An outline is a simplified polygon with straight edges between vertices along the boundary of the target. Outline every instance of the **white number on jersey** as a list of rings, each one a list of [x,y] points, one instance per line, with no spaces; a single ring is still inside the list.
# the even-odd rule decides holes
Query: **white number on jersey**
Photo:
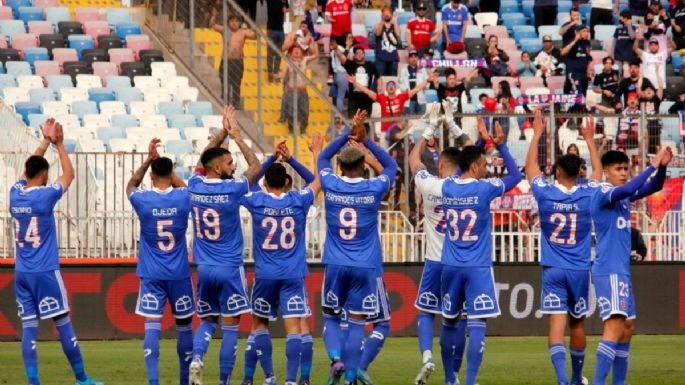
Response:
[[[468,209],[461,211],[461,215],[456,209],[448,209],[445,216],[447,221],[449,221],[449,228],[448,232],[451,241],[457,241],[460,237],[460,231],[458,225],[459,221],[468,221],[468,222],[464,231],[461,235],[461,240],[465,242],[473,242],[478,240],[479,236],[477,235],[473,235],[472,232],[477,220],[477,214],[473,209]]]
[[[157,243],[158,247],[161,251],[168,252],[172,250],[175,246],[175,237],[173,233],[169,231],[165,231],[164,228],[166,226],[173,226],[173,219],[168,219],[166,220],[157,220],[157,236],[160,238],[164,238],[168,239],[166,244],[164,240],[159,240]]]
[[[221,234],[220,221],[219,213],[215,210],[211,208],[208,208],[203,211],[201,215],[199,210],[197,207],[193,207],[195,220],[196,235],[198,239],[204,239],[205,237],[209,240],[214,241],[218,240]],[[200,217],[205,227],[204,232],[201,229],[201,224]]]
[[[357,213],[356,209],[350,208],[343,208],[339,213],[339,219],[340,225],[344,228],[339,229],[339,235],[341,239],[346,240],[351,240],[355,238],[357,231]]]
[[[550,222],[554,224],[558,222],[558,223],[549,238],[550,242],[559,244],[564,245],[576,245],[576,239],[577,215],[578,214],[574,213],[567,214],[570,220],[570,224],[569,235],[568,239],[562,239],[558,237],[566,225],[567,221],[566,215],[559,213],[553,213],[550,218]]]
[[[15,241],[20,248],[23,248],[25,243],[30,243],[34,249],[39,247],[41,243],[41,237],[38,230],[38,217],[31,217],[31,219],[28,226],[24,237],[24,241],[20,241],[19,236],[21,228],[20,227],[20,222],[14,217]]]
[[[279,241],[279,244],[272,243],[275,234],[279,226],[278,220],[273,217],[266,217],[262,219],[261,226],[263,228],[268,228],[268,233],[264,240],[262,247],[265,250],[278,250],[280,245],[280,249],[288,250],[293,248],[296,240],[295,231],[295,222],[293,217],[288,216],[281,219],[280,227],[281,229],[281,233]]]

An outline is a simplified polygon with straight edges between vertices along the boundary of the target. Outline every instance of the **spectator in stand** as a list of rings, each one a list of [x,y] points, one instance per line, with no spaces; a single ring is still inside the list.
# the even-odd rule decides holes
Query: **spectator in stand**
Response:
[[[650,40],[648,44],[648,51],[644,51],[638,47],[638,39],[636,39],[634,45],[635,52],[640,58],[643,64],[642,72],[645,79],[647,79],[652,83],[652,89],[654,84],[666,84],[666,73],[665,69],[670,50],[662,51],[659,50],[659,41],[655,39]]]
[[[635,157],[638,155],[639,128],[640,113],[639,104],[639,97],[637,93],[632,92],[627,95],[627,103],[626,108],[622,111],[623,116],[620,120],[617,141],[617,148],[622,151],[626,152],[629,157]]]
[[[558,0],[534,0],[534,5],[533,9],[534,15],[536,32],[540,25],[554,25],[557,16],[558,10]]]
[[[355,89],[359,90],[368,96],[371,100],[380,104],[381,108],[381,117],[385,118],[398,116],[403,114],[405,103],[419,92],[429,85],[430,82],[437,78],[437,75],[431,73],[426,81],[420,83],[414,88],[406,92],[397,93],[397,84],[393,81],[388,81],[385,87],[385,93],[377,93],[356,81],[354,76],[349,76],[349,81],[353,84]],[[386,133],[389,127],[397,122],[392,121],[383,121],[381,124],[381,132]]]
[[[305,20],[305,14],[306,0],[290,0],[291,19],[292,31],[299,27],[300,23]],[[267,3],[274,0],[267,0]]]
[[[499,13],[500,8],[501,4],[500,0],[488,0],[484,1],[480,1],[478,7],[478,11],[481,12],[488,12]],[[474,5],[474,0],[469,0],[469,6],[471,9]]]
[[[519,77],[534,77],[537,70],[535,65],[530,59],[530,54],[524,50],[521,54],[521,60],[518,64],[516,70]]]
[[[641,24],[639,28],[639,33],[637,34],[638,40],[640,37],[647,41],[656,40],[659,44],[658,51],[666,51],[668,48],[668,40],[666,34],[666,26],[659,18],[659,16],[654,14],[650,10],[645,17],[645,24]]]
[[[400,198],[404,179],[405,168],[404,168],[406,153],[404,139],[407,133],[407,121],[403,120],[392,124],[388,129],[386,134],[386,138],[388,145],[388,152],[398,164],[398,172],[395,178],[394,184],[393,195],[394,210],[399,210],[401,202]],[[413,194],[409,194],[411,217],[415,216],[413,212],[415,205]]]
[[[289,130],[291,134],[295,132],[293,121],[295,107],[297,107],[297,115],[299,127],[301,133],[305,132],[308,125],[309,107],[309,99],[307,91],[307,86],[302,75],[294,76],[292,66],[285,66],[281,74],[277,76],[280,79],[287,79],[287,91],[284,98],[286,105],[285,114]],[[296,45],[292,49],[290,57],[293,63],[302,73],[306,73],[307,67],[307,63],[316,59],[315,55],[304,56],[305,52],[302,48]],[[298,78],[296,83],[295,78]]]
[[[449,103],[451,111],[456,112],[462,112],[461,97],[466,90],[470,80],[478,74],[478,69],[474,69],[465,77],[461,83],[457,83],[457,78],[456,71],[452,68],[447,68],[445,71],[446,83],[444,84],[440,83],[437,77],[433,80],[432,87],[437,90],[438,98],[440,102],[446,101]]]
[[[228,104],[232,105],[237,109],[242,109],[241,94],[241,84],[244,70],[243,59],[244,59],[243,52],[246,39],[256,39],[256,32],[245,28],[241,28],[241,21],[237,15],[233,14],[228,17],[228,26],[231,33],[228,41],[227,54],[227,63],[222,61],[219,72],[222,85],[222,97],[227,99]],[[228,84],[224,85],[223,69],[225,65],[227,69],[227,78]],[[214,23],[213,29],[219,32],[223,32],[223,26]],[[224,89],[227,85],[228,91],[228,95],[224,95]]]
[[[641,63],[639,59],[636,59],[629,64],[629,77],[622,79],[618,87],[618,91],[615,98],[617,103],[621,103],[622,106],[626,106],[627,102],[627,95],[633,92],[637,94],[639,98],[643,91],[648,87],[654,87],[650,80],[641,76]]]
[[[400,47],[400,29],[396,17],[392,15],[392,11],[389,7],[385,7],[382,12],[382,20],[375,26],[376,46],[376,66],[380,76],[397,76],[399,57],[398,50]]]
[[[296,45],[300,47],[304,51],[305,55],[318,55],[318,48],[308,27],[306,20],[302,20],[299,25],[299,29],[291,31],[285,38],[282,46],[282,50],[288,52]]]
[[[326,13],[325,11],[326,18],[331,25],[331,40],[336,40],[339,45],[345,45],[344,36],[345,33],[351,33],[351,24],[352,0],[329,0],[326,6]]]
[[[679,111],[681,111],[685,110],[685,94],[680,94],[677,99],[675,103],[669,108],[668,113],[671,114],[678,114]]]
[[[552,37],[546,34],[543,38],[543,49],[536,55],[535,62],[538,70],[541,71],[544,76],[548,76],[561,75],[563,72],[563,65],[562,61],[561,50],[554,46]],[[543,56],[539,57],[542,53],[546,54],[548,57]]]
[[[620,79],[619,72],[613,68],[614,62],[613,58],[609,57],[605,57],[603,60],[603,71],[595,75],[593,83],[593,91],[602,95],[602,105],[606,107],[612,108],[615,106],[616,96],[619,80]]]
[[[408,65],[403,68],[400,72],[398,80],[400,92],[406,92],[417,87],[417,85],[427,81],[429,77],[429,73],[427,69],[418,67],[418,59],[419,55],[416,50],[409,50],[408,57]],[[405,111],[409,114],[424,114],[426,111],[426,98],[424,90],[421,90],[408,100],[408,105],[405,105]]]
[[[422,57],[425,51],[432,46],[435,41],[439,38],[439,33],[436,33],[436,26],[432,21],[426,18],[426,7],[425,3],[418,3],[416,10],[416,17],[410,20],[407,24],[405,35],[405,39],[408,43],[409,49],[417,50]]]
[[[351,128],[347,125],[346,125],[341,115],[336,115],[333,121],[329,126],[326,132],[325,139],[328,142],[332,141],[343,134],[345,130]]]
[[[511,74],[508,65],[506,64],[510,59],[505,51],[498,48],[498,39],[496,35],[491,35],[488,40],[488,46],[484,55],[484,58],[487,64],[491,76],[508,76]],[[487,75],[485,79],[489,81]]]
[[[281,0],[272,0],[267,2],[267,35],[276,47],[282,47],[285,38],[283,26],[284,20],[284,15],[288,10],[288,5],[287,1]],[[268,48],[266,57],[267,61],[268,82],[274,82],[274,76],[280,72],[280,57],[277,52],[270,48]]]
[[[316,0],[316,4],[317,16],[316,24],[323,24],[325,19],[321,16],[325,14],[325,12],[327,1],[325,0]]]
[[[559,33],[562,37],[562,47],[564,47],[571,43],[576,37],[577,28],[582,24],[579,11],[577,7],[572,7],[569,12],[570,20],[563,25],[559,30]]]
[[[345,67],[348,75],[352,75],[357,83],[372,91],[376,89],[380,84],[380,78],[375,65],[365,60],[365,51],[362,46],[356,45],[353,50],[353,59],[349,60],[341,55],[338,56]],[[368,95],[360,90],[355,88],[349,91],[348,106],[348,117],[352,118],[358,109],[365,110],[370,116],[372,108],[373,100],[370,99]]]
[[[647,247],[642,234],[640,230],[634,226],[636,226],[638,221],[633,221],[631,228],[631,261],[642,261],[646,258],[647,252]]]
[[[431,138],[426,142],[424,150],[421,154],[421,161],[426,167],[427,172],[432,175],[439,176],[438,170],[438,166],[440,153],[440,145],[439,140],[435,136],[431,136]]]
[[[613,18],[612,8],[613,10],[612,1],[618,1],[616,0],[591,0],[590,30],[593,38],[594,38],[595,34],[594,30],[596,25],[614,25]]]
[[[653,87],[648,87],[644,90],[640,99],[640,105],[646,115],[654,115],[658,113],[661,102],[663,98],[663,86],[660,84],[658,89],[655,90]],[[648,153],[654,154],[657,152],[660,145],[661,130],[662,126],[659,119],[647,119],[648,142],[648,147],[647,149]]]
[[[589,38],[589,31],[587,26],[582,25],[576,28],[576,35],[573,41],[567,45],[562,49],[561,54],[565,57],[566,75],[566,81],[564,87],[564,93],[576,93],[585,94],[588,86],[587,69],[592,60],[591,53],[591,46]]]
[[[632,20],[633,24],[639,24],[644,21],[644,17],[647,13],[649,6],[649,0],[629,0],[629,9],[632,16]],[[620,1],[616,1],[615,9],[618,9]]]
[[[676,6],[671,9],[671,14],[670,23],[672,27],[673,39],[676,46],[678,50],[685,49],[685,0],[678,0]]]
[[[499,82],[499,89],[497,95],[498,106],[496,111],[508,114],[513,114],[516,106],[516,102],[512,94],[511,87],[508,81],[504,80]],[[493,122],[497,122],[500,124],[506,140],[508,136],[510,125],[509,126],[510,121],[508,116],[506,117],[494,117]],[[493,124],[493,129],[489,130],[492,135],[496,134],[494,130],[494,123]]]
[[[344,109],[344,102],[348,87],[348,82],[347,78],[348,74],[344,64],[349,56],[352,52],[352,48],[354,43],[354,39],[351,33],[347,33],[344,35],[345,41],[345,45],[338,45],[335,40],[330,40],[330,54],[331,64],[334,75],[334,81],[330,89],[329,95],[334,99],[338,111],[342,112]]]
[[[463,42],[466,32],[467,27],[470,22],[470,16],[467,7],[459,2],[461,0],[452,0],[442,8],[442,29],[444,46],[446,46],[454,42]]]
[[[648,10],[651,13],[657,16],[657,19],[662,22],[668,27],[670,26],[670,16],[668,12],[664,9],[659,0],[650,0],[650,4]]]
[[[620,12],[619,23],[614,33],[614,57],[618,66],[620,75],[622,75],[624,70],[624,66],[635,59],[635,54],[633,49],[635,38],[635,29],[632,23],[632,16],[629,10],[624,10]]]

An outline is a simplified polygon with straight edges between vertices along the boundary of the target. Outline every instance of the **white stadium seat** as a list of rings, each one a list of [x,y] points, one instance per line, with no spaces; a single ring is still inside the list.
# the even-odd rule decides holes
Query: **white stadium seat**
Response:
[[[69,114],[69,106],[65,103],[61,101],[46,101],[41,104],[42,111],[44,115],[59,115],[63,114],[64,115]]]
[[[150,89],[160,89],[160,79],[150,76],[134,76],[133,81],[135,88],[137,88],[143,93]]]
[[[139,120],[146,116],[155,115],[157,114],[157,110],[155,104],[147,101],[131,101],[130,104],[130,114],[136,116]]]
[[[88,101],[88,90],[81,88],[62,88],[60,91],[60,100],[64,102],[70,106],[75,101]]]
[[[137,150],[136,142],[133,141],[126,138],[127,139],[117,138],[110,139],[110,144],[111,152],[115,153],[118,152],[133,152]]]
[[[10,106],[14,106],[16,102],[29,102],[30,98],[28,93],[28,89],[21,88],[17,87],[6,87],[3,91],[4,93],[3,100],[6,104]]]
[[[88,127],[92,129],[96,129],[100,127],[105,127],[110,126],[110,121],[109,116],[105,115],[95,114],[85,114],[83,120],[83,126]]]
[[[159,129],[168,129],[168,124],[166,118],[162,115],[154,114],[152,115],[146,115],[140,117],[140,126],[151,131]]]
[[[41,76],[33,75],[18,75],[17,78],[17,86],[23,88],[27,89],[38,88],[44,88],[43,80]]]
[[[150,102],[157,104],[161,102],[169,102],[174,101],[174,97],[171,93],[166,90],[162,90],[158,89],[156,90],[152,90],[148,89],[144,94],[144,100]]]
[[[100,77],[96,75],[80,74],[76,75],[77,88],[91,89],[89,88],[102,88],[102,82]]]
[[[106,101],[100,103],[100,114],[108,116],[116,115],[120,115],[126,114],[126,107],[124,103],[119,101]]]
[[[154,77],[161,80],[177,76],[175,64],[172,62],[160,61],[162,62],[152,62],[150,65],[153,78]]]

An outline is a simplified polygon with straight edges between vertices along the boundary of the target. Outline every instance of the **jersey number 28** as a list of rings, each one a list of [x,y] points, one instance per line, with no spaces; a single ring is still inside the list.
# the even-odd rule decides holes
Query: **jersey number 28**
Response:
[[[281,232],[278,243],[273,243],[275,235],[279,226],[279,219],[272,217],[264,217],[261,222],[261,228],[269,230],[263,242],[262,247],[263,250],[276,250],[281,249],[288,250],[294,247],[296,239],[295,232],[295,221],[293,217],[288,216],[280,219],[280,226]]]

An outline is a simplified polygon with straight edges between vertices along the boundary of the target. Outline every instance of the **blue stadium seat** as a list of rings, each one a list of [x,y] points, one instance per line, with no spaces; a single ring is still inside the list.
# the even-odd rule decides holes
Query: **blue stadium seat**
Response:
[[[80,120],[83,119],[84,115],[89,114],[97,114],[99,113],[97,105],[95,102],[89,100],[87,101],[76,101],[72,102],[71,107],[71,113],[78,116]]]
[[[29,114],[28,117],[29,122],[29,126],[37,130],[38,130],[40,126],[44,124],[44,122],[50,117],[47,115],[45,115],[38,113],[34,114]]]
[[[74,86],[71,79],[70,75],[47,75],[48,88],[49,88],[56,92],[63,88],[73,88]]]
[[[15,102],[15,110],[17,114],[21,115],[22,119],[25,123],[25,124],[29,125],[29,114],[41,114],[41,108],[40,103],[32,102]]]
[[[128,22],[120,23],[116,24],[114,31],[117,36],[122,40],[122,43],[125,43],[127,36],[132,35],[139,35],[143,32],[141,32],[140,24]]]
[[[0,96],[4,96],[4,91],[3,93],[4,88],[9,87],[16,87],[17,85],[16,78],[17,77],[11,74],[0,74]]]
[[[5,70],[4,65],[1,61],[0,64],[0,74],[4,74],[6,73]]]
[[[29,90],[29,94],[31,102],[40,104],[46,101],[53,101],[57,100],[56,93],[52,89],[48,88],[35,88]]]
[[[537,38],[524,38],[519,41],[521,47],[525,47],[526,51],[531,52],[538,52],[542,50],[543,46],[541,40]]]
[[[370,32],[374,30],[376,24],[378,24],[381,20],[382,14],[380,10],[374,9],[369,9],[364,11],[364,24],[368,32]],[[373,35],[375,36],[375,32]]]
[[[169,123],[169,127],[178,128],[176,129],[183,130],[184,128],[197,126],[197,121],[194,115],[184,115],[175,115],[168,117]]]
[[[76,146],[76,139],[70,138],[64,138],[63,142],[65,149],[68,152],[66,153],[71,153],[75,152]]]
[[[571,9],[573,5],[573,2],[569,0],[562,0],[558,1],[558,13],[568,13]]]
[[[581,19],[587,24],[589,24],[590,20],[591,12],[591,6],[590,2],[585,4],[581,4],[579,7],[579,12],[581,16]]]
[[[502,1],[500,7],[499,14],[500,18],[505,15],[511,13],[516,13],[520,12],[519,6],[518,5],[516,1]]]
[[[68,47],[76,50],[78,54],[79,60],[83,60],[83,56],[82,51],[85,49],[95,49],[95,44],[92,37],[88,35],[70,35],[68,38]]]
[[[104,143],[106,147],[108,147],[111,139],[115,138],[122,139],[126,137],[125,134],[124,129],[120,127],[101,127],[97,129],[97,137]],[[109,152],[109,147],[108,149]]]
[[[168,119],[175,115],[182,115],[185,113],[183,103],[179,102],[160,102],[158,105],[158,110],[159,114],[164,115]]]
[[[11,7],[16,18],[17,15],[20,7],[33,7],[32,0],[7,0],[6,2],[6,6]]]
[[[189,179],[190,175],[190,171],[188,167],[178,166],[177,166],[174,171],[175,174],[180,178],[185,180]]]
[[[124,129],[128,127],[137,127],[139,123],[137,118],[135,116],[127,114],[117,114],[119,115],[114,115],[110,118],[112,126],[117,127]]]
[[[465,36],[465,38],[481,38],[482,36],[480,30],[477,25],[473,24],[468,24],[467,26],[467,30]]]
[[[212,106],[210,102],[206,101],[197,101],[188,103],[187,110],[188,114],[195,116],[197,123],[198,121],[198,126],[202,126],[202,121],[201,119],[203,115],[210,115],[214,114]]]
[[[481,94],[486,94],[491,97],[495,96],[494,91],[492,88],[474,88],[469,91],[469,95],[472,102],[477,102],[478,100],[478,96]]]
[[[30,6],[23,6],[18,8],[18,19],[22,21],[27,25],[29,21],[44,21],[42,9]]]
[[[90,100],[96,102],[100,107],[100,103],[106,101],[115,101],[116,99],[114,92],[109,89],[93,88],[88,91]]]
[[[0,34],[5,35],[5,37],[11,39],[12,36],[26,33],[26,28],[24,24],[21,20],[0,20]]]
[[[437,93],[437,91],[433,89],[426,89],[424,92],[426,99],[426,103],[434,103],[439,101]]]
[[[523,0],[522,3],[522,13],[528,18],[532,20],[533,14],[534,0]]]
[[[414,12],[406,11],[402,11],[404,12],[400,12],[397,16],[397,21],[398,25],[406,25],[409,21],[415,17],[415,13]]]
[[[124,76],[107,76],[105,80],[106,80],[107,88],[113,91],[124,88],[132,88],[131,81],[130,77]]]
[[[176,161],[180,161],[182,156],[187,153],[193,153],[193,147],[190,141],[182,139],[180,140],[169,140],[164,142],[165,148],[165,152],[170,154],[174,154],[176,157]]]
[[[513,31],[513,27],[516,25],[521,25],[526,24],[526,17],[521,13],[509,13],[508,14],[504,14],[501,18],[503,25],[507,28],[509,32]]]
[[[124,8],[114,8],[112,9],[108,9],[106,13],[106,17],[108,24],[112,27],[119,23],[132,22],[131,14],[129,10]]]
[[[127,104],[133,101],[143,101],[143,94],[139,89],[135,88],[122,88],[115,91],[114,92],[117,100],[121,101]]]
[[[673,51],[671,54],[672,64],[676,73],[679,74],[681,65],[685,64],[685,58],[678,53],[678,51]]]
[[[594,28],[594,40],[598,40],[604,43],[613,40],[616,27],[615,25],[596,25]]]
[[[545,35],[549,35],[551,36],[553,40],[562,40],[562,38],[560,34],[559,33],[559,26],[557,25],[544,25],[539,27],[538,32],[538,36],[539,36],[541,40]]]
[[[538,39],[538,35],[534,30],[534,28],[532,25],[533,30],[526,30],[514,31],[514,37],[515,41],[519,42],[523,39]],[[523,26],[526,27],[528,26]]]
[[[24,75],[31,75],[33,74],[29,63],[21,61],[9,61],[5,63],[5,65],[7,74],[11,74],[15,76]]]
[[[51,22],[54,26],[56,30],[59,22],[67,21],[71,21],[71,18],[68,7],[47,7],[45,10],[46,20]]]
[[[41,47],[31,47],[24,49],[24,60],[29,63],[33,71],[35,72],[35,61],[49,61],[50,59],[47,48]]]
[[[375,62],[375,50],[369,49],[367,50],[365,50],[365,60],[372,63]]]

